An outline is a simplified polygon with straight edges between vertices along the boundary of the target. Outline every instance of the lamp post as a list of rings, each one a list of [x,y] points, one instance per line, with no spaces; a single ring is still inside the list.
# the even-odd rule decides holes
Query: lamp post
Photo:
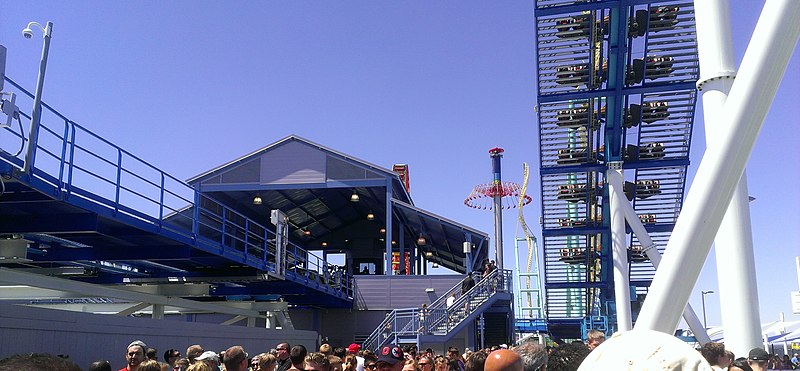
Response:
[[[708,329],[706,321],[706,317],[705,300],[705,295],[708,294],[712,294],[714,293],[713,289],[708,291],[701,291],[701,297],[703,316],[703,325],[705,329]]]
[[[35,160],[35,155],[41,118],[41,100],[46,67],[48,56],[53,24],[52,22],[47,22],[45,27],[36,22],[30,22],[22,32],[26,38],[31,38],[33,35],[32,27],[36,27],[42,31],[44,40],[43,47],[34,100],[30,128],[28,145],[22,172],[24,174],[30,175],[33,163]]]

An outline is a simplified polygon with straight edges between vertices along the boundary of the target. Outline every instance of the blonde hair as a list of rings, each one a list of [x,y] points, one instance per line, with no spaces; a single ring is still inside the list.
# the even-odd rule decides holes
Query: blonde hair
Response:
[[[138,370],[143,371],[161,371],[161,367],[157,361],[153,360],[146,360],[140,364]]]
[[[186,370],[187,371],[213,371],[211,367],[211,366],[204,362],[200,361],[190,365]]]

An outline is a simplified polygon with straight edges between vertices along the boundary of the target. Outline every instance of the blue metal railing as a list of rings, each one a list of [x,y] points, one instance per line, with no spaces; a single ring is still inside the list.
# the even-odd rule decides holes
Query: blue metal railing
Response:
[[[443,295],[426,308],[412,308],[396,309],[388,313],[386,317],[367,338],[363,344],[364,349],[376,350],[389,343],[397,343],[400,338],[416,337],[422,335],[447,335],[460,324],[485,302],[496,293],[503,292],[511,293],[513,289],[512,274],[511,270],[494,270],[485,277],[479,279],[475,286],[465,293],[461,294],[463,280],[454,286]],[[451,305],[447,306],[447,298],[454,294],[458,297]]]
[[[32,141],[12,128],[0,130],[5,137],[0,143],[0,164],[4,163],[17,171],[10,171],[22,181],[53,198],[79,206],[105,216],[120,219],[134,226],[170,237],[176,240],[267,272],[275,272],[275,232],[163,171],[69,119],[43,102],[42,117],[39,138],[35,138],[37,155],[30,174],[18,174],[23,165],[23,157],[3,150],[3,143],[18,140],[24,145]],[[353,298],[352,277],[337,266],[330,264],[299,246],[290,242],[286,248],[287,278],[345,298]],[[6,81],[23,95],[32,99],[33,95],[6,76]],[[31,119],[29,115],[20,112],[21,118]]]

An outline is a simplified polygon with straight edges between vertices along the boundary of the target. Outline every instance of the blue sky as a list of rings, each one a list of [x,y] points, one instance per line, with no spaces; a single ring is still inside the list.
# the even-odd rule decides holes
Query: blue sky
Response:
[[[504,179],[521,182],[523,161],[529,163],[535,174],[538,168],[538,137],[534,107],[536,100],[533,1],[249,1],[227,2],[197,1],[70,1],[4,1],[0,6],[0,43],[8,48],[7,74],[30,90],[34,89],[41,49],[40,35],[26,41],[19,32],[30,21],[55,23],[43,99],[76,122],[183,180],[293,133],[389,169],[394,162],[410,165],[413,198],[418,206],[491,233],[492,214],[465,208],[462,202],[474,185],[490,181],[489,147],[505,147]],[[751,203],[762,321],[775,320],[781,310],[792,320],[788,291],[798,290],[794,260],[800,253],[797,143],[800,139],[798,88],[800,84],[800,60],[796,51],[754,150],[747,170],[750,193],[758,199]],[[737,64],[741,59],[764,1],[734,0],[731,9]],[[713,250],[690,301],[700,308],[700,290],[718,290]],[[697,109],[691,172],[699,163],[704,147],[701,109]],[[535,200],[526,210],[528,223],[539,233],[538,181],[534,177],[529,193]],[[515,212],[506,213],[507,266],[513,266],[512,252]],[[719,324],[718,297],[707,296],[708,325]]]

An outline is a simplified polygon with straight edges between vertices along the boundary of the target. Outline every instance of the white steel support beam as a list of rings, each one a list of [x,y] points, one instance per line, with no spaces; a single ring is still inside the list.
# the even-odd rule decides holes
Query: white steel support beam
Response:
[[[668,243],[663,262],[657,271],[635,328],[650,329],[672,334],[675,329],[710,250],[712,241],[718,230],[754,145],[800,35],[800,0],[768,0],[765,5],[743,60],[737,77],[720,116],[716,117],[713,121],[729,123],[729,129],[719,134],[718,143],[706,150],[686,199],[685,204]]]
[[[742,303],[741,297],[758,298],[755,263],[753,248],[746,173],[743,172],[715,238],[715,251],[717,268],[720,308],[725,308],[721,313],[725,337],[726,348],[737,354],[743,354],[756,347],[761,346],[760,315],[757,300],[748,300]],[[695,0],[700,68],[700,80],[697,88],[702,91],[702,97],[707,148],[715,146],[718,134],[727,130],[726,122],[716,120],[721,114],[734,81],[735,71],[731,33],[728,0]],[[730,275],[731,270],[738,274]]]
[[[617,323],[618,331],[630,331],[633,327],[632,322],[628,260],[624,210],[624,204],[628,203],[623,193],[624,177],[621,162],[609,162],[606,174],[606,181],[609,186],[610,208],[610,220],[612,247],[613,273]]]
[[[656,270],[658,270],[662,257],[655,244],[636,213],[632,205],[628,203],[623,203],[623,210],[625,214],[625,218],[633,233],[637,238],[648,258]],[[699,343],[704,344],[711,341],[706,329],[704,327],[699,318],[689,303],[687,303],[682,315],[696,339]],[[624,197],[624,192],[619,196]]]
[[[116,313],[116,315],[121,316],[129,316],[135,313],[151,306],[151,303],[142,302],[137,304],[136,304]]]
[[[141,293],[127,290],[46,276],[30,273],[17,271],[12,269],[0,267],[0,282],[4,282],[75,293],[91,297],[100,297],[115,298],[144,303],[157,304],[217,313],[248,316],[264,318],[258,311],[243,309],[227,306],[195,301],[186,299]]]

